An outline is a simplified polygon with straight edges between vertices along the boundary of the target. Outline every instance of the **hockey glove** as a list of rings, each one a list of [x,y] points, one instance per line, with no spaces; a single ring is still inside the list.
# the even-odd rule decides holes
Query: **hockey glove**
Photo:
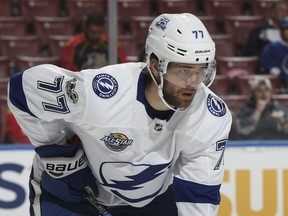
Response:
[[[85,187],[89,186],[97,197],[98,192],[96,184],[96,180],[91,171],[88,165],[86,157],[84,151],[81,146],[81,141],[79,140],[72,145],[67,145],[63,146],[54,144],[40,147],[35,149],[36,153],[39,155],[44,169],[42,173],[41,184],[42,189],[54,196],[66,202],[75,203],[79,203],[83,201],[87,198],[87,194],[85,191]]]

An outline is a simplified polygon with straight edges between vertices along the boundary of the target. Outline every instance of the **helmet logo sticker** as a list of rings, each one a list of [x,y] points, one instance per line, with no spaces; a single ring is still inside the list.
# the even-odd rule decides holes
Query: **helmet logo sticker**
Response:
[[[112,76],[108,74],[103,73],[95,76],[92,82],[92,87],[97,96],[101,97],[99,98],[107,99],[112,97],[117,93],[118,89],[118,83],[116,79]]]
[[[211,94],[209,94],[207,98],[207,105],[208,109],[212,115],[213,114],[215,116],[220,117],[225,115],[226,113],[226,107],[223,101],[215,96]]]
[[[169,19],[165,17],[163,17],[157,22],[156,23],[156,27],[157,27],[164,31],[165,30],[167,25],[169,21]]]

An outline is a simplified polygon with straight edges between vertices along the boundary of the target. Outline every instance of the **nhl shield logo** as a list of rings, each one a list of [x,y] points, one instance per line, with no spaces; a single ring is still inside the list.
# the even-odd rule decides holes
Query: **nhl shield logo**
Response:
[[[103,73],[95,76],[92,82],[92,87],[97,96],[98,96],[104,99],[107,99],[112,97],[117,93],[118,89],[118,83],[116,79],[112,76],[108,74]]]

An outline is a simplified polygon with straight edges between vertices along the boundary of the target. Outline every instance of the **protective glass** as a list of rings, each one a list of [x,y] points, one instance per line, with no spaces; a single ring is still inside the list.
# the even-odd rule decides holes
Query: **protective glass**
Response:
[[[163,76],[164,79],[173,84],[180,87],[185,88],[193,87],[194,88],[198,88],[199,84],[203,81],[208,71],[207,72],[208,65],[202,64],[198,66],[198,65],[181,64],[175,63],[169,63],[168,68],[166,72]]]
[[[203,81],[202,82],[208,87],[212,84],[215,78],[216,74],[216,60],[214,60],[208,64],[206,75]]]

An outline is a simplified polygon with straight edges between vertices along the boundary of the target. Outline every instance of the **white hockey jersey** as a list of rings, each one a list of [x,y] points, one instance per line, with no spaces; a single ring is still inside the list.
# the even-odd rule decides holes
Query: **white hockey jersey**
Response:
[[[154,118],[152,113],[148,110],[144,94],[145,82],[148,76],[141,72],[145,65],[141,63],[127,63],[109,66],[99,69],[90,69],[75,73],[53,65],[46,64],[33,67],[22,73],[17,74],[10,80],[9,106],[23,130],[35,146],[39,146],[54,143],[61,145],[66,144],[67,139],[76,134],[81,140],[91,168],[99,183],[99,200],[108,206],[129,205],[140,207],[149,203],[157,196],[163,193],[174,180],[175,196],[180,216],[203,215],[207,216],[216,215],[220,198],[219,191],[223,176],[223,156],[232,120],[230,112],[224,102],[220,99],[204,85],[197,92],[190,107],[183,111],[176,112],[167,120]]]

